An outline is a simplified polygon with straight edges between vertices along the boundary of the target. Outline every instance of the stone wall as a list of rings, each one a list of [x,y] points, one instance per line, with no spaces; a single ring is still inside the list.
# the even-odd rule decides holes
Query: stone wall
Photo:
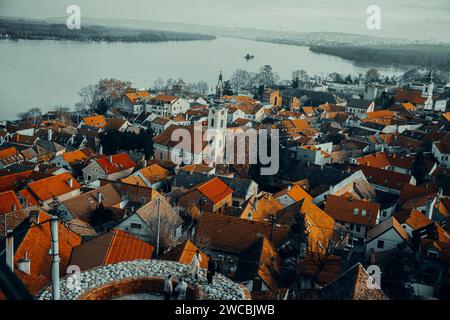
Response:
[[[156,292],[161,292],[164,279],[173,274],[175,285],[178,278],[182,276],[189,285],[188,294],[188,298],[193,299],[224,300],[245,300],[250,299],[250,294],[246,288],[236,283],[220,274],[216,274],[213,282],[210,286],[206,282],[206,273],[204,269],[200,269],[200,274],[198,282],[194,277],[188,275],[186,265],[170,261],[160,260],[135,260],[109,265],[99,267],[77,274],[66,277],[61,280],[60,290],[61,300],[99,300],[110,299],[137,293]],[[43,300],[51,300],[51,285],[38,294],[38,299]]]

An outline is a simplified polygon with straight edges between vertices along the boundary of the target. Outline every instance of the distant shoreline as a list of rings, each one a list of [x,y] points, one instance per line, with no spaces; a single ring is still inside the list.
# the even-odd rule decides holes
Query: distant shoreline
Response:
[[[66,40],[70,41],[89,42],[116,42],[133,43],[140,42],[147,43],[156,42],[179,41],[213,40],[217,38],[213,35],[191,33],[168,31],[135,29],[129,28],[94,26],[85,26],[78,30],[69,30],[66,25],[61,23],[57,24],[53,23],[18,20],[0,19],[0,39],[15,40],[45,40],[62,41]]]

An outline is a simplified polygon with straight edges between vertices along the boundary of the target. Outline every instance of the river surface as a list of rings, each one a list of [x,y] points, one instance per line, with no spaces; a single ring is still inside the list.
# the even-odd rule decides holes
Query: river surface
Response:
[[[237,68],[256,71],[265,64],[270,64],[283,79],[290,79],[292,70],[303,69],[310,74],[324,74],[334,72],[345,74],[363,73],[372,66],[361,66],[340,58],[311,52],[307,47],[277,44],[232,38],[219,38],[209,41],[163,42],[153,43],[111,43],[35,40],[0,40],[0,120],[17,118],[17,114],[33,107],[39,107],[44,112],[58,105],[72,108],[80,99],[78,93],[81,88],[97,82],[102,78],[114,78],[131,81],[135,88],[149,88],[158,77],[175,79],[182,78],[187,82],[206,81],[211,87],[215,85],[220,68],[227,80]],[[388,76],[400,74],[406,71],[393,67],[376,67],[380,72]],[[243,57],[249,52],[255,58],[247,63]]]

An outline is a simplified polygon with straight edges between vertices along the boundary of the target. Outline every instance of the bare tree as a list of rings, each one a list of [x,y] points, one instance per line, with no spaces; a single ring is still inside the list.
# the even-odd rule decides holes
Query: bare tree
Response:
[[[82,88],[79,92],[79,96],[81,97],[81,101],[79,103],[79,108],[88,109],[92,108],[94,103],[96,89],[94,85],[89,85],[89,86]]]
[[[166,86],[164,80],[160,77],[156,79],[154,83],[154,86],[157,91],[160,92],[164,90]]]
[[[177,242],[174,236],[175,234],[176,228],[180,226],[182,222],[181,218],[177,212],[173,209],[168,201],[161,195],[159,196],[143,206],[135,212],[146,222],[148,229],[148,233],[147,237],[149,242],[155,243],[157,238],[158,230],[158,198],[159,200],[159,211],[160,215],[159,238],[161,247],[164,248],[170,247],[176,244]]]
[[[258,75],[258,79],[259,85],[261,85],[267,88],[268,87],[272,87],[277,84],[277,83],[280,79],[279,75],[275,72],[273,70],[271,65],[266,65],[262,67],[261,67],[259,72]]]
[[[250,90],[255,86],[257,85],[258,81],[258,76],[255,72],[251,72],[241,69],[237,69],[232,75],[230,79],[230,82],[235,92],[238,92],[242,90]]]

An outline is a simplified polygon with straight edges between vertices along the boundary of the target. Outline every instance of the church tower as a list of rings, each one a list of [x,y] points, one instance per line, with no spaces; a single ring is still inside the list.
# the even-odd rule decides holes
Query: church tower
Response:
[[[427,98],[433,94],[434,86],[433,80],[432,71],[430,70],[428,75],[423,86],[422,91],[422,96],[423,98]]]
[[[422,91],[422,97],[427,99],[426,100],[424,104],[424,109],[431,110],[433,109],[433,95],[434,85],[432,73],[431,68],[423,86]]]
[[[207,138],[209,145],[211,159],[216,163],[223,163],[224,158],[225,154],[225,143],[227,128],[227,114],[228,110],[225,106],[221,104],[213,105],[209,106],[208,121],[208,125]]]
[[[220,105],[214,105],[210,106],[208,116],[208,129],[214,129],[220,131],[225,132],[227,127],[227,112],[228,112],[227,108],[223,105],[218,104]]]
[[[215,102],[216,101],[219,103],[223,101],[223,99],[225,88],[224,84],[223,79],[222,71],[220,71],[219,78],[216,88]]]

